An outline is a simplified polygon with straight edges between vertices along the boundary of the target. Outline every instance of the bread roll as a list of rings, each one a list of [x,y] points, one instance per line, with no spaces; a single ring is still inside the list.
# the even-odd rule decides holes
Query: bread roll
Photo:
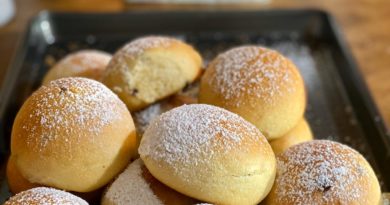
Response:
[[[306,119],[302,118],[295,127],[286,134],[283,136],[274,140],[272,140],[269,142],[275,154],[276,155],[277,155],[283,152],[288,148],[294,145],[307,141],[313,140],[313,136],[309,125],[306,120]]]
[[[11,154],[16,166],[22,175],[30,182],[71,191],[88,192],[98,189],[106,184],[125,168],[136,149],[135,145],[136,141],[135,130],[132,118],[126,107],[117,96],[102,84],[96,81],[83,78],[63,78],[52,82],[40,88],[28,98],[19,111],[14,122],[11,139]]]
[[[125,170],[109,187],[102,199],[102,205],[126,205],[131,203],[133,205],[142,205],[146,204],[151,205],[160,205],[164,204],[169,205],[192,205],[196,203],[196,200],[179,193],[163,184],[153,177],[144,165],[141,159],[137,159],[128,166]]]
[[[77,52],[69,54],[62,59],[47,72],[41,84],[47,85],[50,81],[66,77],[84,77],[93,79],[97,80],[101,80],[103,74],[112,56],[106,52],[95,50],[82,50]]]
[[[274,180],[276,170],[276,163],[273,151],[265,138],[256,127],[237,115],[221,108],[208,105],[194,104],[179,107],[165,113],[153,120],[145,132],[139,148],[139,153],[146,166],[153,176],[163,183],[181,193],[203,201],[218,204],[238,204],[242,205],[258,203],[265,197],[271,188]]]
[[[202,60],[198,52],[189,45],[177,39],[166,37],[150,36],[137,39],[127,44],[116,52],[109,64],[102,81],[119,96],[126,104],[130,111],[134,111],[139,110],[159,100],[175,93],[179,91],[189,83],[195,80],[199,73],[202,64]]]
[[[69,193],[51,188],[41,187],[36,187],[38,188],[33,188],[26,191],[20,193],[12,197],[7,201],[6,201],[4,205],[88,205],[88,203],[82,199]]]
[[[253,124],[270,140],[275,139],[284,135],[295,126],[302,117],[305,109],[306,99],[304,84],[303,80],[298,70],[292,62],[277,52],[266,48],[255,46],[242,46],[227,51],[217,56],[209,65],[202,77],[199,96],[199,103],[211,104],[221,107],[238,114]]]
[[[313,140],[315,141],[305,142],[291,147],[277,157],[277,174],[274,186],[265,201],[265,205],[320,204],[348,204],[371,205],[379,204],[381,197],[381,192],[379,183],[374,172],[364,157],[354,150],[346,146],[339,143],[325,140]]]
[[[36,187],[41,186],[37,184],[34,184],[30,182],[24,178],[16,167],[15,163],[11,155],[7,163],[6,174],[9,190],[14,194]]]

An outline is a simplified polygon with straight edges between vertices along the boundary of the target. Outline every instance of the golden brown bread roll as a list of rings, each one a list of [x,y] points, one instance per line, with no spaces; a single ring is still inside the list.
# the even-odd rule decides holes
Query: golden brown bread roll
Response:
[[[33,188],[22,192],[12,197],[7,201],[6,201],[4,205],[88,205],[88,203],[82,199],[69,193],[51,188],[42,187]]]
[[[292,62],[277,52],[266,48],[255,46],[242,46],[227,51],[217,56],[209,65],[202,77],[199,95],[199,103],[203,103],[215,105],[221,107],[238,114],[253,124],[270,140],[281,137],[294,127],[303,116],[304,111],[306,104],[306,98],[304,84],[303,80],[298,70]]]
[[[150,36],[134,40],[127,44],[115,53],[107,68],[102,81],[119,96],[126,104],[130,111],[139,110],[155,102],[179,91],[189,83],[195,80],[199,73],[202,63],[201,55],[189,45],[177,39],[166,37]]]
[[[238,204],[242,205],[258,203],[267,195],[272,186],[276,171],[275,156],[266,139],[257,128],[239,116],[226,110],[214,106],[199,104],[193,104],[175,108],[161,115],[150,123],[144,134],[139,149],[139,154],[151,174],[163,183],[181,193],[203,201],[218,204]]]
[[[94,50],[83,50],[73,53],[69,54],[62,59],[51,68],[45,76],[41,84],[47,85],[50,81],[66,77],[84,77],[96,80],[101,80],[103,74],[108,64],[111,59],[111,54],[102,51]]]
[[[8,160],[7,164],[6,171],[7,180],[10,191],[14,194],[36,187],[38,187],[41,185],[35,184],[34,184],[30,182],[24,178],[16,167],[14,161],[11,156]]]
[[[286,134],[283,136],[274,140],[272,140],[269,142],[275,154],[276,155],[277,155],[283,152],[288,148],[294,145],[307,141],[313,140],[313,136],[309,125],[305,118],[302,118],[295,127]]]
[[[144,165],[141,159],[137,159],[128,166],[108,188],[102,199],[102,205],[124,205],[128,204],[137,205],[142,205],[146,204],[151,205],[158,205],[162,204],[171,205],[193,205],[198,201],[189,197],[188,197],[166,186],[153,177]]]
[[[277,174],[275,183],[270,193],[267,197],[264,204],[269,205],[315,204],[321,205],[346,204],[373,205],[379,204],[381,196],[380,186],[376,176],[369,164],[364,157],[350,147],[343,145],[339,143],[325,140],[316,140],[305,142],[291,147],[277,157]]]
[[[104,85],[96,81],[84,78],[64,78],[53,81],[46,86],[42,86],[28,98],[19,111],[14,122],[11,139],[11,154],[16,166],[22,175],[30,182],[71,191],[88,192],[98,189],[106,184],[125,168],[131,157],[135,154],[136,146],[135,129],[131,115],[122,101]]]

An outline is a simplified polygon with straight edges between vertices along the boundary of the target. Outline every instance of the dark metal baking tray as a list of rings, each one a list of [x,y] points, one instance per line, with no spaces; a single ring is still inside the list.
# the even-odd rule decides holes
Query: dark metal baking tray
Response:
[[[369,160],[380,180],[383,191],[390,191],[390,138],[356,65],[334,21],[328,13],[316,10],[263,10],[261,11],[189,11],[159,12],[155,11],[102,14],[89,14],[42,12],[31,21],[9,69],[0,93],[0,145],[2,170],[0,174],[0,202],[4,201],[9,195],[4,174],[4,168],[9,149],[9,141],[13,120],[19,108],[27,97],[38,87],[43,76],[48,69],[51,61],[59,59],[69,52],[85,48],[94,48],[113,52],[126,42],[136,37],[151,34],[172,35],[185,40],[194,45],[204,56],[207,61],[219,52],[234,46],[245,44],[259,44],[275,48],[291,58],[298,66],[304,77],[308,93],[308,105],[306,116],[316,137],[320,139],[332,139],[349,145],[359,151]]]

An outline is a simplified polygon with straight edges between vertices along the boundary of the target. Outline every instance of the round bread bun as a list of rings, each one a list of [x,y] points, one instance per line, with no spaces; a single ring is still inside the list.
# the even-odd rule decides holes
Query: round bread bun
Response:
[[[131,203],[133,205],[155,204],[157,205],[161,204],[172,205],[191,205],[197,203],[197,200],[188,197],[166,186],[153,177],[144,165],[141,159],[137,159],[129,165],[109,187],[103,196],[102,201],[102,205],[123,205]]]
[[[84,78],[63,78],[52,82],[46,86],[42,86],[28,98],[19,111],[14,122],[11,139],[11,154],[16,166],[20,172],[28,181],[65,190],[80,192],[89,192],[97,189],[105,185],[124,169],[136,150],[136,137],[134,124],[131,116],[124,103],[104,85],[96,81]]]
[[[88,203],[82,199],[78,197],[67,192],[58,190],[51,188],[42,187],[33,188],[22,192],[12,197],[7,201],[6,201],[4,205],[88,205]]]
[[[111,54],[102,51],[94,50],[82,50],[67,55],[52,67],[45,76],[41,84],[47,85],[50,81],[66,77],[84,77],[97,80],[101,80],[103,74],[108,64],[111,59]]]
[[[317,205],[333,204],[347,204],[374,205],[379,204],[381,197],[381,192],[378,180],[374,172],[365,158],[356,151],[349,147],[336,142],[324,140],[315,140],[313,141],[305,142],[291,147],[277,157],[277,174],[274,186],[265,201],[265,205],[319,204]]]
[[[24,178],[16,167],[14,160],[12,160],[12,155],[8,160],[6,170],[6,175],[9,189],[13,194],[17,194],[17,193],[33,188],[38,187],[41,185],[35,184],[34,184],[30,182]]]
[[[266,48],[255,46],[243,46],[231,49],[217,56],[209,65],[201,79],[199,98],[199,103],[211,104],[221,107],[238,114],[256,126],[266,137],[269,140],[275,139],[284,135],[296,125],[303,116],[306,104],[306,97],[304,83],[302,78],[298,70],[292,62],[277,52]]]
[[[175,108],[161,115],[150,123],[143,136],[139,149],[139,155],[152,175],[163,183],[179,192],[202,201],[218,204],[238,204],[242,205],[258,203],[267,195],[272,186],[276,171],[276,162],[274,154],[266,139],[257,128],[239,116],[224,109],[213,106],[201,104],[193,104]]]
[[[283,152],[288,148],[294,145],[304,142],[308,141],[313,140],[313,135],[311,131],[310,127],[306,119],[302,118],[295,127],[286,134],[283,136],[274,140],[272,140],[269,142],[275,154],[276,155],[277,155]]]
[[[177,39],[167,37],[149,36],[134,40],[127,44],[115,53],[107,68],[102,81],[121,98],[126,104],[130,111],[134,111],[139,110],[155,102],[179,91],[198,77],[202,64],[202,59],[198,52],[191,46]]]

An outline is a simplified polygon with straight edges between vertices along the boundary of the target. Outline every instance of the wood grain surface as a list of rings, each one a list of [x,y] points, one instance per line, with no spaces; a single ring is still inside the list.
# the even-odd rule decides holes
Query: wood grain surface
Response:
[[[172,9],[259,9],[286,8],[316,8],[328,11],[333,14],[339,24],[366,81],[373,97],[378,106],[385,121],[390,125],[390,0],[271,0],[271,3],[260,5],[216,5],[212,6],[196,5],[185,5],[187,6],[173,5],[126,4],[121,0],[16,0],[16,15],[10,23],[0,29],[0,83],[2,83],[4,75],[16,47],[21,34],[22,34],[30,18],[42,10],[90,12],[117,12],[127,10]]]

